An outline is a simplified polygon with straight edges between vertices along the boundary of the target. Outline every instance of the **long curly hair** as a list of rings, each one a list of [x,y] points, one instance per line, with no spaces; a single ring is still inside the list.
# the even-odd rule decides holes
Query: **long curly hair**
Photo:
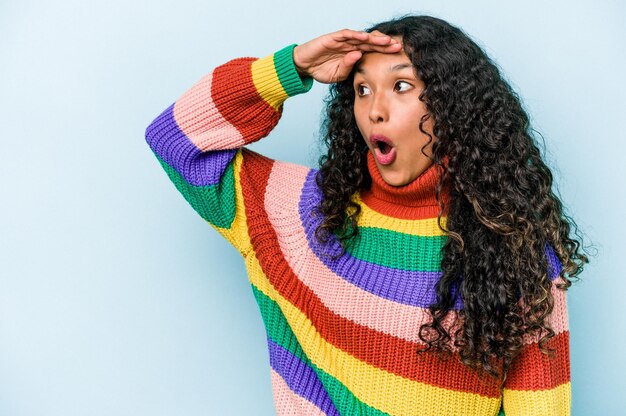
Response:
[[[366,32],[377,30],[388,35],[401,37],[404,50],[425,87],[419,99],[425,103],[428,114],[419,121],[420,130],[429,136],[432,143],[432,162],[443,172],[435,193],[439,206],[438,225],[449,237],[442,249],[442,275],[436,286],[436,302],[428,308],[432,320],[420,327],[420,339],[426,344],[417,351],[452,352],[454,346],[462,362],[471,367],[503,380],[513,360],[522,349],[524,335],[535,336],[543,353],[553,354],[545,343],[556,334],[547,321],[554,305],[546,249],[552,247],[563,266],[557,288],[567,290],[589,260],[580,250],[581,242],[569,235],[573,227],[580,238],[575,222],[567,215],[560,200],[552,191],[553,175],[543,160],[521,100],[501,75],[497,66],[476,43],[460,29],[443,20],[429,16],[406,15],[371,27]],[[324,197],[315,210],[324,217],[314,234],[321,243],[335,236],[344,248],[358,235],[357,218],[362,209],[351,197],[357,192],[369,188],[372,180],[367,167],[367,147],[357,127],[354,112],[353,70],[348,78],[330,86],[322,127],[322,142],[328,152],[320,157],[316,181]],[[446,217],[446,229],[441,225],[445,207],[441,194],[445,181],[450,181],[450,199]],[[432,132],[436,141],[422,127],[428,117],[433,117]],[[453,308],[457,294],[465,306],[456,313]],[[450,315],[458,325],[443,324]]]

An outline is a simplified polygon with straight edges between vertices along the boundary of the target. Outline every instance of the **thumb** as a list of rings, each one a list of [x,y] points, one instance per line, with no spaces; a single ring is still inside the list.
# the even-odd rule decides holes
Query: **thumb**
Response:
[[[363,53],[359,50],[354,50],[356,51],[351,51],[346,54],[343,59],[346,66],[351,67],[362,57]]]

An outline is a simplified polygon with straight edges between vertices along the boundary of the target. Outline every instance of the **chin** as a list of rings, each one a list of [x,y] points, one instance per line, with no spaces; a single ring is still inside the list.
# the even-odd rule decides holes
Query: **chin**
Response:
[[[402,179],[395,178],[391,178],[383,176],[383,180],[389,185],[397,187],[403,186],[408,184],[411,182],[410,178],[400,178]]]

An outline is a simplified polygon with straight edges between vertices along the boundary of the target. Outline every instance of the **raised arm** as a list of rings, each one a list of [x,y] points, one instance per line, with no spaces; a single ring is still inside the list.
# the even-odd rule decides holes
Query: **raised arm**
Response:
[[[324,83],[337,82],[347,77],[353,65],[367,50],[395,52],[402,46],[388,36],[377,33],[368,33],[345,29],[318,37],[302,45],[293,44],[263,58],[238,58],[219,66],[202,78],[156,118],[146,129],[145,136],[148,144],[173,183],[199,215],[215,228],[243,254],[250,249],[246,220],[246,199],[263,197],[263,189],[250,187],[244,197],[241,185],[242,174],[249,178],[255,174],[249,171],[257,165],[273,162],[242,146],[267,136],[276,125],[282,114],[283,104],[287,98],[308,91],[314,80]]]
[[[312,87],[313,78],[299,75],[293,62],[293,44],[263,58],[237,58],[219,66],[203,77],[156,118],[146,129],[145,139],[172,182],[199,215],[215,228],[243,254],[248,248],[243,197],[239,184],[239,175],[244,156],[243,146],[267,136],[276,125],[282,115],[283,103],[287,98],[307,91]]]

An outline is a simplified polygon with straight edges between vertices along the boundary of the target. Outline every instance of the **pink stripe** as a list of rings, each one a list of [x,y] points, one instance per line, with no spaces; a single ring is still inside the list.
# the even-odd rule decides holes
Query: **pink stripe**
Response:
[[[188,90],[176,101],[173,112],[174,118],[180,129],[200,151],[232,149],[240,147],[244,145],[243,135],[231,124],[222,117],[215,105],[211,95],[212,77],[212,72],[202,78]]]
[[[270,221],[276,231],[279,244],[283,256],[298,278],[316,294],[322,303],[334,313],[366,327],[415,343],[422,343],[418,335],[421,325],[430,321],[428,310],[423,308],[394,302],[377,296],[349,283],[325,266],[309,248],[305,232],[299,219],[298,206],[303,186],[309,169],[304,166],[276,161],[273,166],[266,189],[265,206]],[[555,331],[559,333],[568,328],[562,319],[564,304],[557,301],[555,305]],[[448,328],[452,321],[451,315],[445,323]]]
[[[566,299],[566,292],[561,290],[556,287],[556,284],[565,282],[562,278],[558,277],[552,281],[551,292],[554,298],[554,308],[548,320],[549,324],[555,332],[557,334],[567,331],[569,329],[568,322],[568,315]],[[529,344],[534,342],[538,342],[538,337],[534,336],[524,335],[523,339],[524,344]]]
[[[300,396],[291,390],[283,379],[274,369],[270,368],[271,374],[271,378],[275,408],[278,416],[296,416],[300,415],[304,416],[315,415],[326,415],[321,409],[311,402]]]

